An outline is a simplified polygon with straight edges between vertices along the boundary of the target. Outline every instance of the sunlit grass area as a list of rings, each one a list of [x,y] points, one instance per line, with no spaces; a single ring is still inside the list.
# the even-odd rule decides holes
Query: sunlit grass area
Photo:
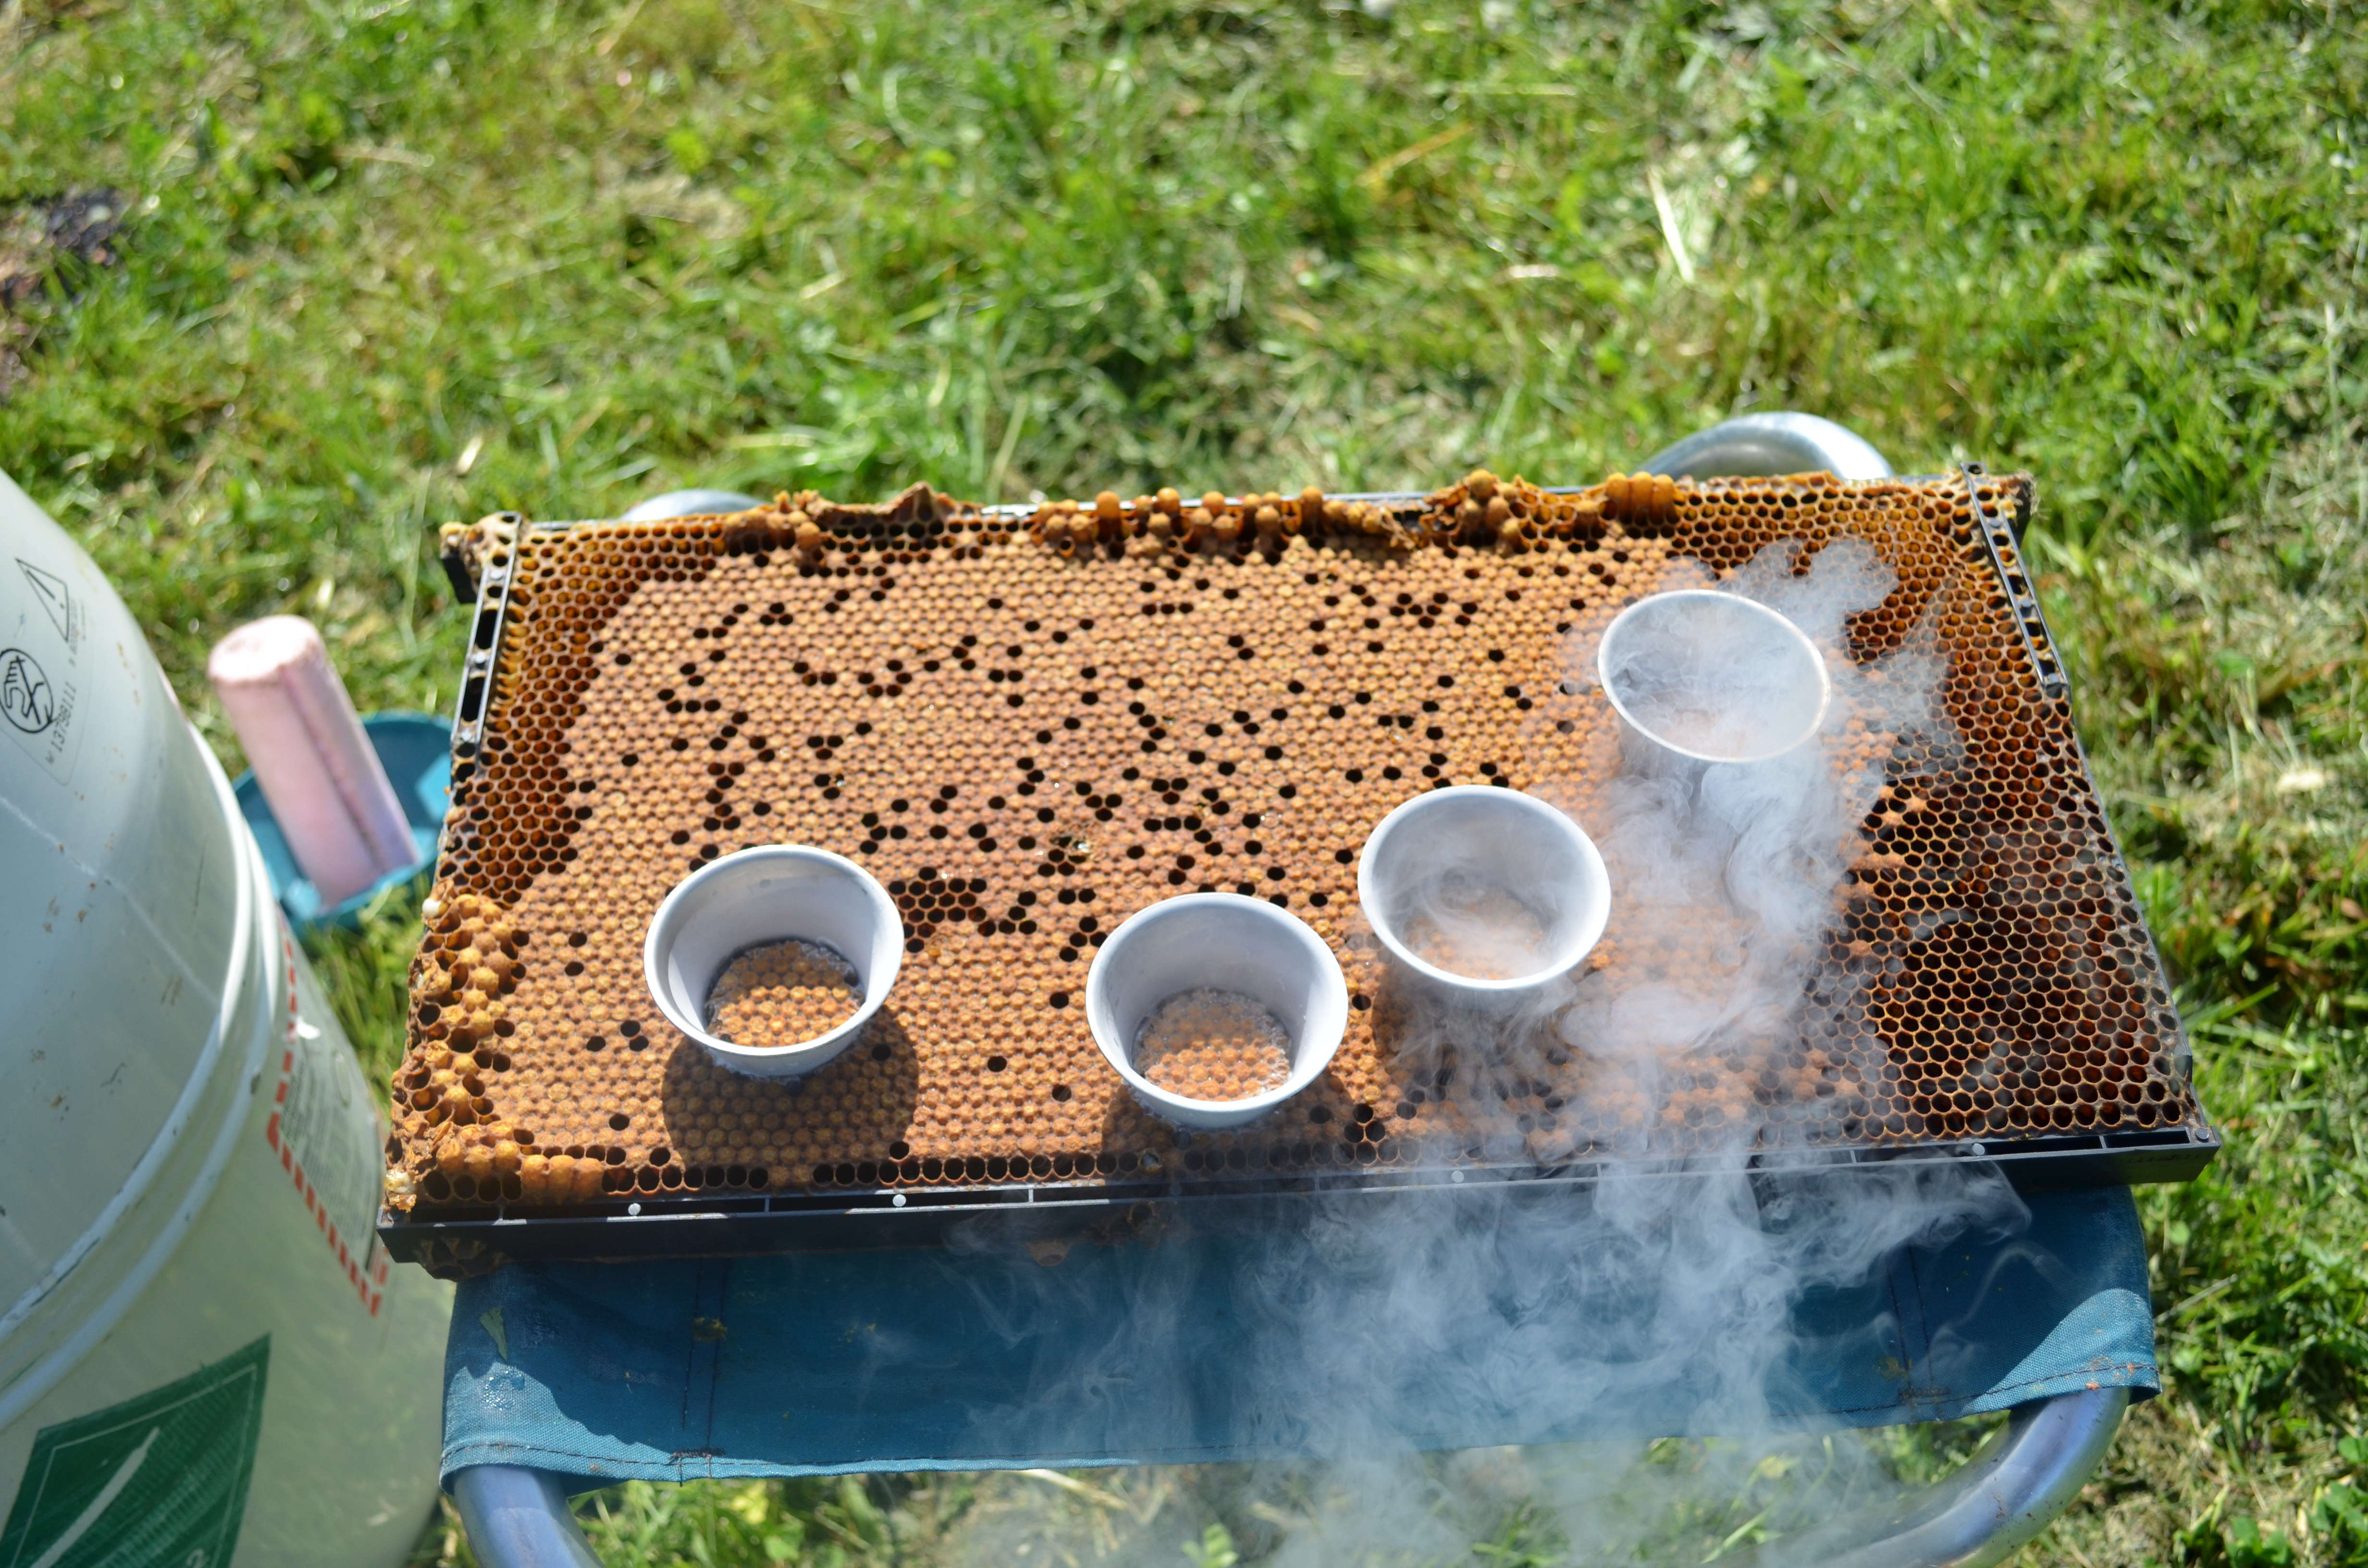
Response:
[[[2135,1414],[2100,1480],[2027,1560],[2065,1563],[2368,1562],[2368,1503],[2358,1496],[2368,1256],[2360,1108],[2367,1099],[2362,605],[2368,604],[2368,443],[2362,437],[2368,52],[2357,17],[2335,4],[1851,0],[1847,4],[884,4],[870,1],[17,0],[0,10],[0,464],[87,544],[141,617],[191,714],[235,767],[237,747],[203,687],[203,650],[238,620],[286,608],[321,622],[362,708],[448,708],[461,631],[429,543],[432,524],[495,509],[597,516],[677,484],[878,496],[917,479],[989,500],[1149,486],[1430,486],[1479,461],[1549,482],[1588,481],[1734,411],[1790,406],[1843,419],[1910,472],[1973,457],[2039,476],[2034,549],[2099,779],[2195,1026],[2200,1082],[2229,1149],[2199,1183],[2145,1195],[2169,1394]],[[610,1563],[1019,1560],[1276,1561],[1322,1512],[1324,1479],[1224,1471],[618,1489],[586,1506]],[[1710,1477],[1616,1550],[1675,1562],[1749,1546],[1819,1472],[1677,1444],[1634,1461]],[[1614,1548],[1555,1528],[1541,1460],[1438,1470],[1440,1504],[1482,1562],[1583,1562]],[[400,902],[315,952],[358,1047],[378,1070],[393,1062],[413,912]],[[1977,1432],[1873,1437],[1873,1460],[1911,1477],[1952,1463]],[[466,1554],[438,1525],[426,1558]]]

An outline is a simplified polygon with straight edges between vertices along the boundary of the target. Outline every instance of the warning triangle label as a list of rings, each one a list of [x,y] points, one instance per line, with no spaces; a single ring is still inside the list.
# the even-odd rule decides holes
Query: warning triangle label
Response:
[[[72,647],[79,644],[84,629],[80,605],[74,600],[64,579],[19,557],[17,564],[62,638]]]

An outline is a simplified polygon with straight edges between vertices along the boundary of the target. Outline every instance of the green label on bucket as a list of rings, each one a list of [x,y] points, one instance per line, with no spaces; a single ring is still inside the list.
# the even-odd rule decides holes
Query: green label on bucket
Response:
[[[148,1394],[39,1432],[0,1541],[0,1568],[216,1568],[228,1562],[236,1541],[259,1433],[268,1354],[268,1335],[221,1361]]]

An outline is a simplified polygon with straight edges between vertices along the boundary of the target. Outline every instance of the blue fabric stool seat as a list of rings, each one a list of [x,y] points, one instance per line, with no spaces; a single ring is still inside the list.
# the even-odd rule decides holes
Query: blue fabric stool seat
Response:
[[[1776,1279],[1757,1307],[1748,1259],[1729,1261],[1707,1306],[1662,1272],[1649,1287],[1601,1233],[1542,1203],[1496,1205],[1405,1234],[1324,1213],[1283,1231],[1183,1232],[1034,1248],[982,1235],[967,1247],[643,1263],[514,1265],[461,1286],[448,1348],[444,1470],[509,1464],[559,1473],[576,1490],[621,1481],[1319,1457],[1365,1452],[1933,1421],[1996,1410],[2085,1388],[2157,1389],[2143,1241],[2129,1192],[2112,1188],[2030,1195],[2028,1221],[1896,1249],[1868,1270],[1793,1290]],[[1429,1249],[1413,1260],[1383,1256],[1390,1245]]]

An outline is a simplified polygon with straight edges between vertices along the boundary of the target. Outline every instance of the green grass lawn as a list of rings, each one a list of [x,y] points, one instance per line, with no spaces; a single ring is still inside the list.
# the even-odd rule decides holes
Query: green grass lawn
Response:
[[[1154,486],[1434,485],[1481,461],[1551,482],[1589,481],[1729,412],[1793,406],[1844,419],[1909,471],[1973,457],[2037,473],[2044,505],[2033,539],[2097,771],[2196,1028],[2201,1085],[2229,1149],[2201,1182],[2146,1194],[2169,1393],[2135,1415],[2100,1479],[2028,1562],[2368,1562],[2368,1498],[2351,1489],[2368,1391],[2368,1077],[2362,605],[2368,605],[2368,442],[2362,436],[2368,35],[2340,4],[1850,3],[1395,5],[705,0],[4,0],[0,51],[0,464],[88,545],[142,618],[191,713],[233,767],[237,749],[202,683],[203,650],[233,623],[286,608],[321,622],[362,707],[448,708],[461,631],[429,547],[432,524],[498,508],[592,516],[680,483],[879,496],[916,479],[988,499]],[[611,1493],[592,1528],[610,1563],[924,1561],[1037,1532],[1090,1556],[1122,1521],[1149,1562],[1257,1560],[1267,1549],[1242,1479],[1221,1469],[1063,1483],[1030,1478]],[[393,1060],[408,910],[319,955],[364,1055]],[[1474,1562],[1583,1559],[1514,1501],[1474,1527]],[[1654,1553],[1696,1562],[1756,1506],[1748,1486],[1672,1524]],[[1964,1432],[1899,1438],[1884,1462],[1918,1474],[1963,1449]],[[1718,1458],[1681,1447],[1637,1461],[1682,1469]]]

